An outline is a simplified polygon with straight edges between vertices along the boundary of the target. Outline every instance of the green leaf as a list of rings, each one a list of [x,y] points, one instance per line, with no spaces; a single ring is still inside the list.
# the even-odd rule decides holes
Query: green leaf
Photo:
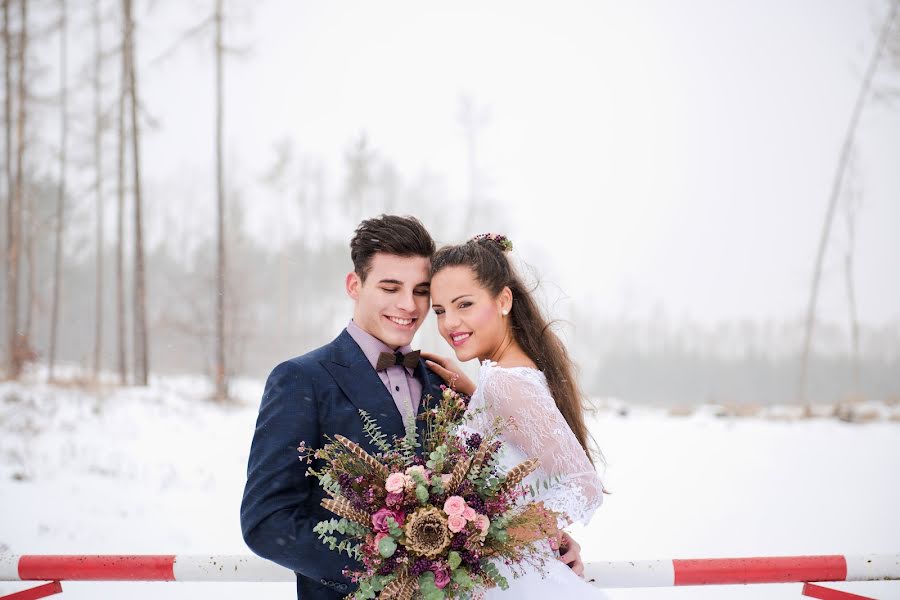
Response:
[[[429,571],[424,571],[419,577],[419,590],[423,595],[428,593],[431,589],[437,589],[435,582],[435,577],[433,572]]]
[[[403,536],[403,532],[393,517],[389,516],[385,519],[388,526],[389,532],[392,537],[398,540]]]
[[[370,600],[376,597],[374,588],[371,582],[366,580],[361,580],[355,597],[362,600]]]
[[[456,570],[461,563],[461,557],[457,551],[450,551],[448,555],[448,564],[452,570]]]
[[[382,432],[380,427],[374,419],[363,409],[358,411],[363,422],[363,427],[367,436],[375,447],[381,452],[386,453],[390,452],[391,448],[387,443],[387,436]]]
[[[429,498],[429,494],[427,488],[421,484],[416,486],[416,496],[419,502],[423,505],[427,503]]]
[[[470,577],[468,573],[465,569],[458,569],[452,572],[451,579],[465,591],[472,589],[475,585],[475,582]]]
[[[381,539],[378,544],[378,550],[382,557],[387,558],[391,557],[397,549],[397,544],[395,540],[390,536],[386,536]]]
[[[487,560],[482,560],[481,563],[482,570],[494,580],[502,590],[508,589],[509,585],[507,580],[499,572],[495,564]]]

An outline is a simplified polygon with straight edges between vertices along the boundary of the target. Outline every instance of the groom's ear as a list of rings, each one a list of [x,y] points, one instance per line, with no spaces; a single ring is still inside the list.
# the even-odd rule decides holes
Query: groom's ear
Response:
[[[356,272],[351,272],[346,276],[345,287],[347,293],[352,299],[357,300],[359,299],[359,290],[362,284],[362,281]]]

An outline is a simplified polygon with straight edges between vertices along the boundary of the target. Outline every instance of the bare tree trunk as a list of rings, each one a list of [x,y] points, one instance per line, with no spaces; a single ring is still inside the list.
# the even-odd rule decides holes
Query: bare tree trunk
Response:
[[[848,191],[848,196],[845,208],[845,216],[848,238],[844,264],[845,281],[848,298],[848,307],[851,336],[851,342],[853,377],[853,399],[858,401],[861,397],[861,383],[859,345],[859,323],[855,297],[854,274],[854,265],[856,233],[856,222],[857,212],[860,206],[858,190],[854,188]],[[855,171],[855,153],[850,158],[851,182]]]
[[[11,232],[8,250],[10,267],[8,278],[9,285],[7,292],[10,301],[8,307],[8,321],[10,344],[9,376],[15,380],[20,375],[23,363],[23,344],[18,330],[19,272],[21,248],[22,212],[24,186],[23,167],[25,150],[26,92],[25,68],[26,64],[28,35],[27,0],[20,0],[20,17],[21,23],[20,42],[18,52],[18,113],[16,125],[16,136],[17,141],[15,182],[11,203],[9,226]]]
[[[216,5],[214,18],[215,24],[216,104],[216,176],[217,198],[217,257],[215,327],[216,332],[215,349],[215,399],[220,402],[226,401],[228,395],[226,374],[224,321],[225,317],[225,284],[226,268],[224,214],[225,208],[223,166],[223,54],[224,50],[222,42],[222,0],[216,0]]]
[[[130,107],[132,131],[132,145],[134,198],[135,202],[134,215],[134,312],[135,374],[136,384],[144,386],[148,385],[149,366],[147,328],[146,323],[146,303],[144,251],[142,229],[142,198],[140,168],[140,129],[137,109],[138,99],[134,36],[134,24],[132,12],[132,0],[123,0],[125,9],[128,62],[128,77],[130,93]]]
[[[124,386],[127,382],[128,373],[127,364],[125,298],[124,263],[124,226],[125,194],[125,172],[126,136],[125,121],[126,99],[129,90],[128,81],[128,55],[126,50],[129,26],[123,11],[120,88],[118,113],[117,186],[116,266],[116,318],[117,340],[117,361],[120,383]]]
[[[67,23],[66,4],[65,0],[60,0],[61,15],[60,28],[60,63],[61,77],[60,81],[61,99],[61,116],[59,178],[59,189],[57,205],[56,232],[56,240],[54,260],[53,292],[50,331],[48,381],[52,381],[55,362],[58,333],[61,278],[62,247],[64,239],[64,227],[66,180],[66,159],[68,128],[67,81]]]
[[[24,250],[24,254],[26,273],[26,282],[24,304],[25,311],[24,324],[22,328],[23,335],[19,338],[21,352],[29,353],[31,344],[33,324],[33,314],[37,303],[36,280],[36,266],[34,246],[34,242],[37,235],[37,226],[33,199],[26,192],[22,199],[23,204],[20,209],[25,226],[20,230],[20,243]]]
[[[862,82],[845,136],[840,157],[835,174],[825,218],[820,237],[810,290],[810,295],[807,307],[804,342],[802,350],[800,371],[797,390],[798,401],[806,406],[807,415],[812,412],[806,394],[808,364],[815,318],[816,304],[823,262],[835,209],[842,187],[843,178],[852,148],[856,130],[869,93],[872,81],[887,40],[887,36],[900,5],[900,0],[894,0],[886,17]]]
[[[103,247],[104,243],[103,228],[104,215],[102,177],[103,170],[102,151],[102,143],[103,127],[101,109],[101,87],[102,65],[101,23],[99,7],[99,0],[94,0],[92,15],[95,50],[94,79],[94,118],[95,122],[94,145],[96,212],[96,274],[95,297],[95,334],[93,369],[93,380],[97,382],[102,366],[103,320]]]
[[[5,93],[4,109],[5,173],[7,188],[7,225],[6,230],[7,246],[6,267],[7,339],[8,345],[7,370],[11,378],[14,374],[17,315],[17,266],[14,260],[14,252],[17,241],[15,224],[16,220],[15,189],[12,162],[13,147],[12,142],[12,104],[13,92],[12,69],[12,56],[13,46],[10,31],[10,0],[3,0],[4,83]]]

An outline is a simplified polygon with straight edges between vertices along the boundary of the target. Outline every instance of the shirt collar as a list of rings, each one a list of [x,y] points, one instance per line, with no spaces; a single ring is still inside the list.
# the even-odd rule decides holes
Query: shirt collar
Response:
[[[394,350],[382,341],[360,327],[351,319],[346,328],[348,333],[354,340],[360,348],[374,369],[376,365],[381,352],[388,352],[392,353],[399,352],[406,354],[412,350],[411,345],[406,345]],[[406,369],[407,373],[411,375],[414,371],[411,369]]]

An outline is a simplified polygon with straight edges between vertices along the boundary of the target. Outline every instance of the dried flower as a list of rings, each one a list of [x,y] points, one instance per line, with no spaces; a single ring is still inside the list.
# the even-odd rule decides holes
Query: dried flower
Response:
[[[409,516],[405,527],[406,547],[415,554],[432,558],[437,556],[446,549],[450,542],[450,535],[446,519],[439,509],[429,506],[417,510]]]

